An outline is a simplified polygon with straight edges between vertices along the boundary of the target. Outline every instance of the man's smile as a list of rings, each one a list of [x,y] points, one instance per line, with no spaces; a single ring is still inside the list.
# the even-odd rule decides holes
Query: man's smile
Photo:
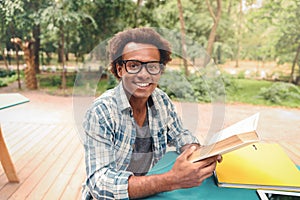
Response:
[[[135,84],[140,87],[147,87],[151,85],[151,83],[150,83],[136,82]]]

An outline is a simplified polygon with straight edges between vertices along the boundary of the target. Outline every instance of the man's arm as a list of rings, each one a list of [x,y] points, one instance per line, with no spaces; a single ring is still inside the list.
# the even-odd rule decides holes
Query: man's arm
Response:
[[[181,188],[188,188],[198,186],[207,178],[210,177],[215,169],[218,156],[208,158],[198,162],[194,163],[187,160],[188,158],[196,148],[195,146],[191,145],[192,147],[188,148],[180,155],[179,155],[174,164],[173,168],[169,171],[163,174],[158,175],[142,176],[130,176],[128,182],[128,192],[130,198],[139,198],[149,196],[158,193],[162,192],[169,191]]]

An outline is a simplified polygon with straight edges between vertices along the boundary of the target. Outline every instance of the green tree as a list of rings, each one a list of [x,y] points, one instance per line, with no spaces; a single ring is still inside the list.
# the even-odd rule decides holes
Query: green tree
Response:
[[[216,0],[216,3],[217,5],[215,9],[213,7],[209,1],[210,0],[206,0],[206,3],[210,14],[213,20],[213,25],[210,31],[209,38],[208,37],[207,52],[209,56],[211,56],[213,51],[213,47],[215,40],[220,19],[221,19],[222,7],[222,0]]]
[[[265,0],[263,6],[260,8],[246,13],[247,20],[249,20],[247,26],[247,40],[244,41],[244,46],[247,50],[247,56],[252,59],[264,61],[267,60],[275,60],[281,63],[292,63],[290,77],[290,81],[292,81],[295,73],[295,66],[299,63],[300,39],[300,34],[298,30],[300,30],[300,1],[298,0],[291,1],[277,0],[272,1],[270,0]]]
[[[287,61],[293,64],[292,65],[289,80],[291,83],[294,79],[295,73],[295,68],[297,64],[299,68],[298,75],[300,77],[300,66],[299,62],[300,52],[300,31],[299,33],[300,27],[300,0],[296,0],[292,1],[280,1],[278,2],[282,8],[285,12],[283,13],[281,12],[277,14],[280,16],[279,21],[276,25],[280,32],[280,36],[276,44],[276,51],[279,59],[284,62]]]
[[[181,35],[182,52],[182,55],[184,64],[185,76],[189,76],[188,65],[187,66],[186,50],[187,50],[185,38],[185,22],[183,16],[183,11],[182,7],[181,0],[177,0],[178,11],[179,15]]]
[[[2,3],[2,15],[5,16],[2,20],[6,26],[6,40],[7,44],[12,41],[15,44],[14,48],[18,53],[18,48],[21,48],[24,52],[24,56],[26,65],[25,72],[25,79],[26,87],[30,89],[37,89],[37,82],[35,73],[36,69],[35,62],[30,61],[35,58],[33,53],[35,50],[38,51],[38,48],[33,48],[35,41],[32,36],[32,32],[34,25],[31,10],[27,10],[27,4],[29,3],[29,1],[21,0],[12,1],[4,0]],[[17,67],[18,65],[18,56],[17,54]],[[30,5],[28,8],[32,8]],[[19,83],[19,89],[20,87],[20,81]]]
[[[89,15],[80,9],[84,4],[89,2],[84,0],[79,1],[67,0],[56,0],[49,3],[47,7],[41,11],[41,20],[44,24],[47,30],[52,32],[54,37],[57,41],[58,47],[58,53],[59,61],[61,61],[62,67],[62,83],[61,88],[66,90],[66,79],[65,56],[65,37],[69,32],[71,30],[85,20],[89,20],[89,24],[90,23],[95,25],[94,19]]]

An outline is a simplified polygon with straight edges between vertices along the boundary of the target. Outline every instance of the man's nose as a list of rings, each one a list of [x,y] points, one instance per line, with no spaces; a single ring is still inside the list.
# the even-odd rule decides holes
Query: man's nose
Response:
[[[141,71],[137,74],[142,75],[150,75],[147,70],[146,68],[146,64],[143,64],[141,67]]]

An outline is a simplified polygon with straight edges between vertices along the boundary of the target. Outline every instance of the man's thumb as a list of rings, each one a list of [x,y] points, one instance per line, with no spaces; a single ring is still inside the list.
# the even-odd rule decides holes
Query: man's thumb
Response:
[[[182,151],[184,152],[180,155],[186,159],[196,150],[196,146],[192,145],[192,146],[188,148],[184,151]]]

